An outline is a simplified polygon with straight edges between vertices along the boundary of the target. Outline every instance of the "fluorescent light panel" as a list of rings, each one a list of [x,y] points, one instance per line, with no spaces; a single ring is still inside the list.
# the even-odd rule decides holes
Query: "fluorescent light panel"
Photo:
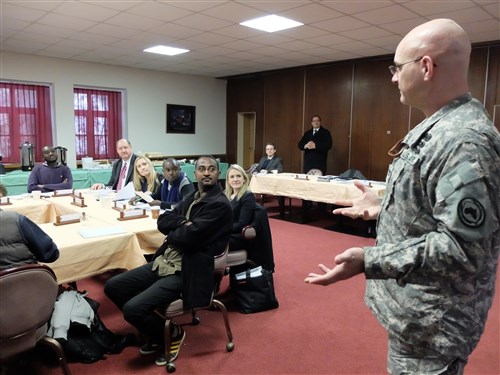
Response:
[[[304,24],[284,17],[278,16],[273,14],[273,15],[266,16],[250,20],[241,23],[239,24],[245,26],[268,32],[274,32],[296,27]]]
[[[164,55],[173,56],[189,52],[189,50],[185,49],[178,48],[161,45],[157,45],[143,50],[145,52],[160,54]]]

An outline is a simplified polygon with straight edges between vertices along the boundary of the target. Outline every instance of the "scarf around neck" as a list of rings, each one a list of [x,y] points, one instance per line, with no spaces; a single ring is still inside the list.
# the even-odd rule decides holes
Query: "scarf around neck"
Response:
[[[180,185],[185,175],[181,170],[177,179],[171,183],[165,179],[165,182],[162,187],[161,194],[161,201],[171,203],[176,203],[181,201],[182,197],[180,189]],[[170,189],[168,188],[170,184]]]

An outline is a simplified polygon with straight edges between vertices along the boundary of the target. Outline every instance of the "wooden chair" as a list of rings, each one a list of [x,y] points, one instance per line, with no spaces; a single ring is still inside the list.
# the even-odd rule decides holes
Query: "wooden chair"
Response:
[[[166,370],[170,373],[175,372],[176,366],[174,362],[171,358],[170,350],[171,344],[171,332],[172,318],[182,315],[186,313],[191,313],[192,317],[192,325],[198,325],[200,322],[200,318],[195,315],[198,310],[213,310],[217,309],[221,312],[224,322],[227,336],[226,351],[228,352],[232,352],[234,348],[233,337],[228,318],[227,310],[224,304],[220,301],[214,298],[215,290],[218,286],[216,281],[221,279],[226,269],[226,263],[228,252],[228,246],[226,246],[225,251],[221,254],[215,257],[214,262],[214,272],[216,280],[214,280],[214,293],[209,304],[207,306],[186,310],[184,308],[184,304],[182,299],[178,299],[164,308],[154,310],[161,318],[165,320],[164,331],[164,337],[165,357],[167,360]]]
[[[50,337],[46,336],[48,325],[58,294],[59,287],[54,273],[48,266],[37,264],[29,264],[2,270],[0,274],[0,294],[3,301],[0,305],[0,361],[3,363],[33,348],[39,343],[45,344],[56,353],[61,370],[66,375],[71,375],[63,349],[58,341]]]

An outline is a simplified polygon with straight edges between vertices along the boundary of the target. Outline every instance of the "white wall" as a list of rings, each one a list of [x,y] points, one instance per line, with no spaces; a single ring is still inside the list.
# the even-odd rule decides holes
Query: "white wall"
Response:
[[[122,89],[126,91],[126,102],[125,135],[132,143],[135,152],[159,152],[171,156],[195,154],[226,154],[226,82],[219,79],[190,75],[186,75],[116,66],[42,57],[37,56],[2,52],[0,58],[0,75],[2,79],[27,82],[48,83],[53,85],[55,115],[54,122],[55,127],[54,145],[66,147],[68,164],[72,167],[76,167],[73,102],[73,86],[88,86],[104,88]],[[196,106],[196,134],[166,134],[166,103]]]

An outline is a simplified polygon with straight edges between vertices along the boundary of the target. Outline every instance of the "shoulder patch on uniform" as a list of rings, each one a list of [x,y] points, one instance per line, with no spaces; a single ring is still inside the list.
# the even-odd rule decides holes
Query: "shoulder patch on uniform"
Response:
[[[481,203],[475,199],[470,197],[462,199],[458,205],[457,211],[460,219],[463,224],[469,227],[475,228],[479,227],[484,223],[485,219],[485,210]]]

